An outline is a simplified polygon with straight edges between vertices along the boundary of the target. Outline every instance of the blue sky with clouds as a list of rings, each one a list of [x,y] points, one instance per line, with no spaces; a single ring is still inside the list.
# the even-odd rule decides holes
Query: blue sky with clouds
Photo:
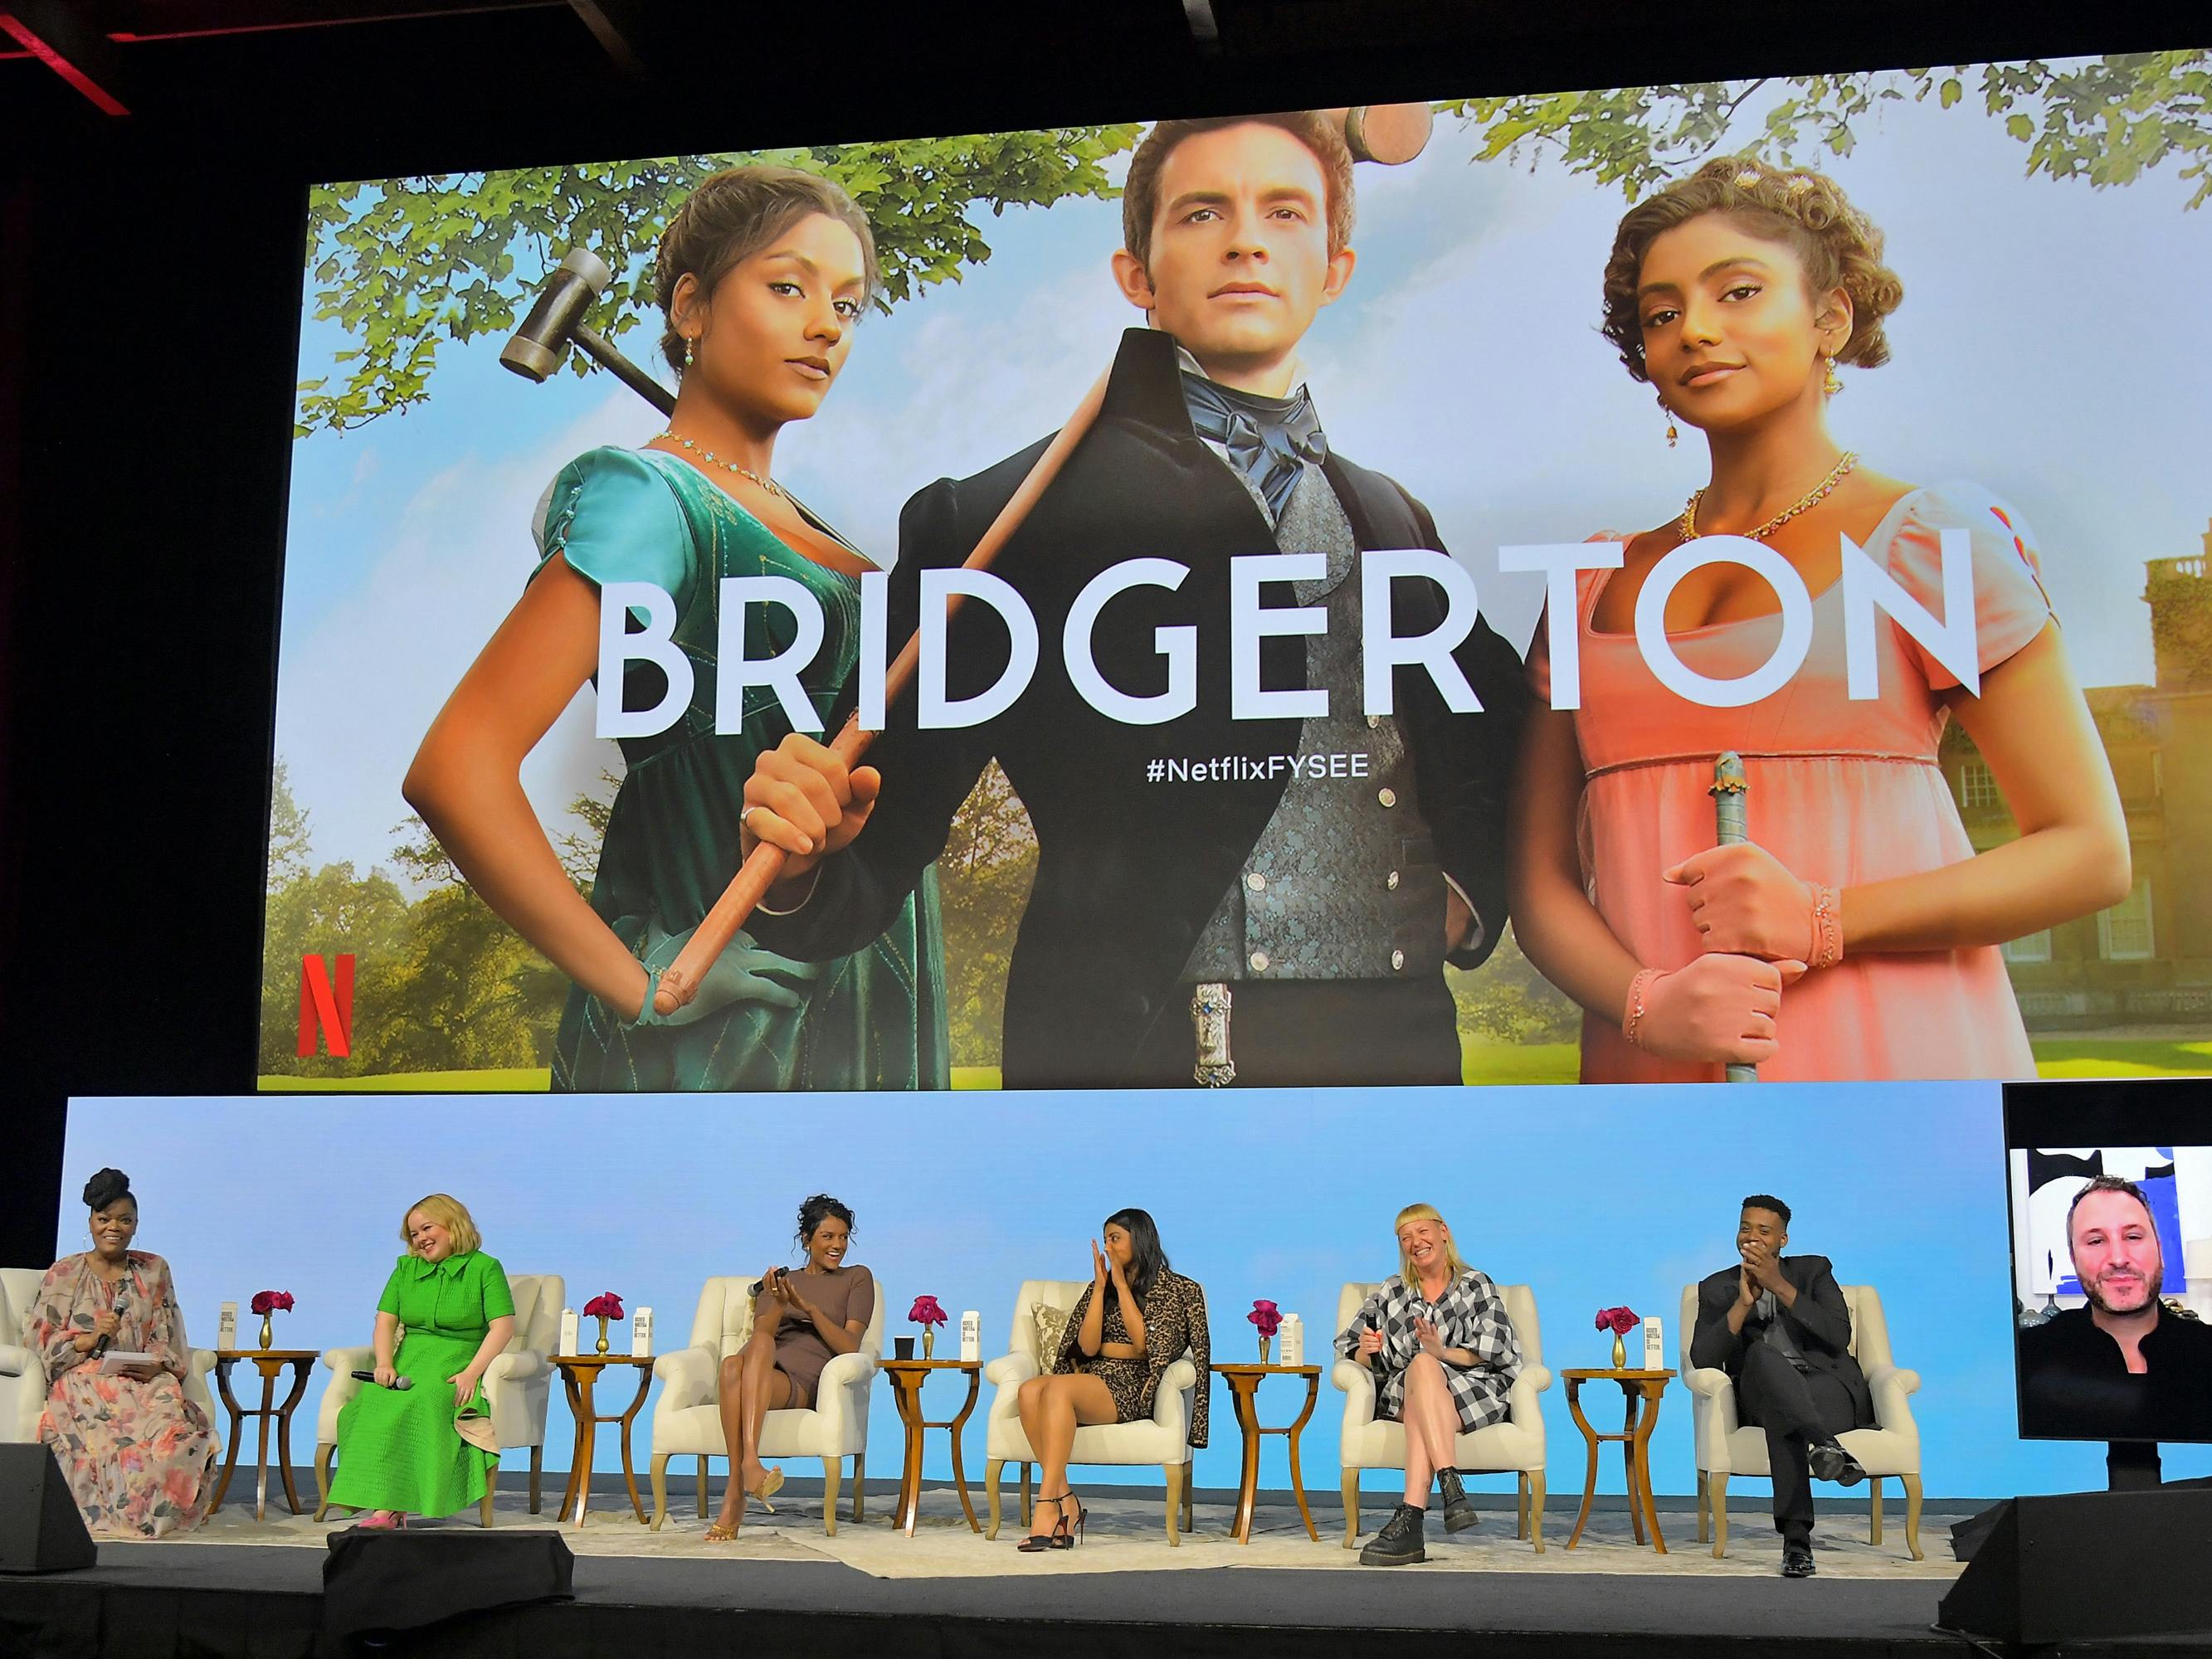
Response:
[[[1889,325],[1896,361],[1876,372],[1848,371],[1832,425],[1874,467],[1922,483],[1972,477],[2012,501],[2033,529],[2078,670],[2090,685],[2147,680],[2151,664],[2141,562],[2199,551],[2212,505],[2203,457],[2212,446],[2212,385],[2197,349],[2212,212],[2184,213],[2188,186],[2168,168],[2114,191],[2023,176],[2027,151],[1969,101],[1955,108],[1883,103],[1858,121],[1853,155],[1821,163],[1883,227],[1907,300]],[[1322,314],[1304,350],[1323,422],[1340,452],[1393,473],[1427,502],[1507,637],[1526,640],[1540,593],[1534,579],[1497,574],[1495,548],[1659,522],[1705,477],[1695,434],[1670,452],[1650,390],[1629,380],[1595,330],[1600,273],[1622,198],[1553,165],[1473,164],[1471,138],[1446,119],[1423,158],[1402,169],[1359,168],[1358,267],[1345,300]],[[498,367],[496,339],[443,350],[428,404],[344,434],[319,434],[295,445],[276,745],[313,820],[315,857],[371,865],[386,858],[400,776],[430,717],[514,599],[533,561],[527,527],[535,500],[562,463],[594,444],[643,442],[660,424],[642,402],[604,375],[532,386]],[[785,433],[777,471],[803,496],[886,561],[903,500],[934,477],[971,473],[1057,426],[1136,318],[1111,285],[1107,259],[1120,240],[1118,203],[1071,202],[988,221],[988,263],[866,325],[822,416]],[[549,822],[615,757],[579,702],[527,763],[524,782]],[[326,374],[344,338],[331,324],[307,325],[301,377]],[[1740,117],[1739,142],[1756,132],[1761,106]]]
[[[981,1315],[985,1359],[1006,1352],[1015,1293],[1024,1278],[1087,1277],[1089,1244],[1109,1212],[1133,1204],[1153,1213],[1173,1263],[1206,1288],[1217,1359],[1254,1357],[1251,1302],[1264,1297],[1305,1320],[1310,1360],[1330,1339],[1340,1285],[1395,1270],[1392,1218],[1409,1201],[1434,1203],[1473,1266],[1534,1291],[1545,1362],[1553,1370],[1608,1363],[1611,1338],[1593,1329],[1596,1309],[1623,1304],[1662,1317],[1673,1366],[1681,1286],[1730,1264],[1741,1197],[1770,1190],[1794,1206],[1791,1251],[1829,1255],[1841,1280],[1879,1288],[1897,1360],[1924,1377],[1914,1405],[1931,1498],[2102,1488],[2102,1446],[2021,1442],[2014,1432],[2005,1163],[1995,1085],[1900,1084],[1466,1090],[972,1093],[921,1101],[896,1093],[809,1096],[805,1115],[837,1132],[793,1140],[791,1102],[765,1097],[315,1097],[81,1100],[71,1103],[58,1250],[83,1248],[82,1181],[111,1163],[131,1173],[144,1218],[140,1243],[170,1261],[190,1332],[211,1344],[217,1304],[269,1288],[292,1290],[299,1307],[278,1322],[283,1344],[308,1349],[367,1341],[406,1206],[434,1189],[460,1196],[509,1271],[563,1274],[571,1307],[606,1289],[655,1309],[660,1351],[685,1346],[702,1281],[791,1261],[792,1216],[806,1194],[830,1189],[857,1211],[856,1251],[889,1296],[888,1336],[920,1292]],[[1581,1488],[1583,1451],[1559,1383],[1544,1397],[1554,1537]],[[1669,1392],[1653,1442],[1656,1490],[1692,1492],[1689,1396]],[[1331,1488],[1344,1397],[1326,1381],[1302,1454],[1310,1489]],[[1234,1486],[1239,1442],[1224,1390],[1215,1390],[1212,1443],[1198,1456],[1201,1486]],[[893,1474],[899,1429],[887,1389],[877,1388],[871,1419],[873,1474]],[[2168,1477],[2212,1474],[2212,1447],[2168,1449]],[[1281,1443],[1267,1441],[1262,1481],[1287,1486]],[[943,1437],[930,1437],[932,1476],[950,1475]],[[981,1477],[981,1433],[969,1438],[969,1477]],[[601,1468],[619,1467],[611,1436],[601,1437]],[[572,1433],[556,1400],[553,1446]],[[1287,1385],[1262,1410],[1283,1421]],[[1601,1490],[1621,1490],[1610,1458]]]

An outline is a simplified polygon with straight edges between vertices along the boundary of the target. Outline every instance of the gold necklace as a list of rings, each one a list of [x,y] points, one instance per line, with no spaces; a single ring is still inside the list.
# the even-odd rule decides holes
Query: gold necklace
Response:
[[[1856,466],[1859,458],[1856,452],[1846,452],[1830,472],[1811,492],[1747,534],[1747,538],[1760,542],[1790,520],[1818,504]],[[1706,489],[1701,487],[1688,498],[1678,525],[1679,539],[1685,543],[1697,538],[1696,514]]]
[[[749,469],[720,457],[714,453],[673,432],[672,428],[660,434],[708,463],[749,480],[775,498],[788,500],[787,493],[779,483]]]

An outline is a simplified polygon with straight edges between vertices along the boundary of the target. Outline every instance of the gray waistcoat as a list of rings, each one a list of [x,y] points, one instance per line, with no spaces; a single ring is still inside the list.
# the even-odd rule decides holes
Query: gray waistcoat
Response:
[[[1436,973],[1443,965],[1445,884],[1417,797],[1412,758],[1396,719],[1364,715],[1360,652],[1361,585],[1352,527],[1321,467],[1309,464],[1276,529],[1276,544],[1283,552],[1320,552],[1328,560],[1322,580],[1293,584],[1300,605],[1327,604],[1328,633],[1307,637],[1307,685],[1328,691],[1329,714],[1304,722],[1299,756],[1365,755],[1364,776],[1293,775],[1236,882],[1202,931],[1182,973],[1184,982],[1282,980],[1390,980]]]

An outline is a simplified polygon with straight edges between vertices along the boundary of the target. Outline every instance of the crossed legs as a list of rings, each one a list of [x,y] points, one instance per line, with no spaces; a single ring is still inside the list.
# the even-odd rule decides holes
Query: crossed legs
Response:
[[[1460,1419],[1441,1364],[1426,1353],[1418,1353],[1406,1370],[1401,1419],[1406,1433],[1404,1503],[1423,1509],[1437,1470],[1454,1468],[1455,1438]]]
[[[1022,1382],[1018,1395],[1019,1416],[1027,1438],[1039,1464],[1039,1495],[1030,1511],[1031,1536],[1048,1535],[1061,1516],[1060,1496],[1068,1492],[1066,1468],[1077,1427],[1117,1421],[1115,1404],[1103,1381],[1092,1375],[1078,1373],[1033,1376]],[[1054,1504],[1053,1519],[1048,1522],[1042,1511],[1046,1502]]]
[[[792,1390],[791,1378],[775,1367],[773,1330],[757,1327],[739,1352],[722,1360],[719,1380],[718,1403],[729,1458],[730,1475],[715,1524],[732,1533],[742,1524],[745,1494],[761,1486],[767,1473],[758,1456],[762,1427],[766,1413],[788,1404]]]

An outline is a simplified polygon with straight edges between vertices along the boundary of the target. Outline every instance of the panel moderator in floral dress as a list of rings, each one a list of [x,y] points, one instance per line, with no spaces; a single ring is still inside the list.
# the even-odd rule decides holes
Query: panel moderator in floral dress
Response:
[[[40,1439],[52,1449],[89,1531],[114,1536],[155,1538],[200,1525],[213,1498],[217,1439],[205,1413],[181,1392],[186,1356],[170,1272],[161,1257],[131,1250],[124,1275],[110,1284],[94,1270],[89,1252],[65,1257],[48,1269],[25,1330],[26,1344],[40,1355],[48,1382],[47,1402],[39,1425]],[[75,1347],[74,1338],[93,1328],[95,1314],[114,1310],[120,1322],[109,1346],[112,1352],[147,1352],[161,1369],[148,1381],[101,1372],[98,1358]]]

